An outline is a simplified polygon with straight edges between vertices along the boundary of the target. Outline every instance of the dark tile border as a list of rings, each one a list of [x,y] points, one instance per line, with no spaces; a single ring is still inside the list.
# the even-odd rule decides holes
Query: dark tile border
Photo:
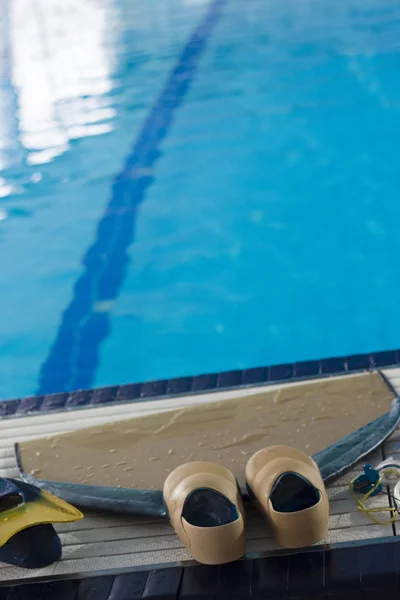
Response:
[[[324,359],[240,370],[151,382],[129,384],[105,387],[92,390],[83,390],[0,401],[0,417],[53,412],[114,403],[137,402],[152,399],[162,399],[172,396],[185,395],[232,389],[250,386],[262,385],[357,372],[370,369],[400,365],[400,350],[393,350],[374,353]]]
[[[221,566],[197,566],[162,568],[145,572],[137,571],[99,576],[36,583],[0,588],[0,600],[93,600],[265,600],[364,600],[382,597],[386,600],[398,599],[400,592],[399,577],[400,539],[395,537],[362,544],[331,548],[321,547],[294,554],[282,554],[274,556],[244,560]]]

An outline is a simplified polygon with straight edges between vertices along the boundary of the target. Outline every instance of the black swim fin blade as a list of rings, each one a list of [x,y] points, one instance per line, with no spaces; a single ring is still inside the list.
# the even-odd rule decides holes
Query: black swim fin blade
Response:
[[[45,567],[61,559],[62,552],[61,541],[54,528],[51,524],[44,524],[26,528],[12,536],[0,549],[0,561],[20,567],[31,569],[36,569]]]

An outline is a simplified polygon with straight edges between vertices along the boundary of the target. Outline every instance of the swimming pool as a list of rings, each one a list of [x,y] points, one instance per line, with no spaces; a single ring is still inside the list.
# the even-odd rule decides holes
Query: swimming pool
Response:
[[[400,176],[398,151],[400,90],[400,5],[395,1],[355,0],[348,2],[225,0],[98,0],[67,0],[60,6],[51,0],[2,0],[0,28],[0,397],[7,397],[137,381],[143,381],[396,348],[400,346],[400,325],[397,314],[400,280],[398,272],[400,207],[397,198]]]

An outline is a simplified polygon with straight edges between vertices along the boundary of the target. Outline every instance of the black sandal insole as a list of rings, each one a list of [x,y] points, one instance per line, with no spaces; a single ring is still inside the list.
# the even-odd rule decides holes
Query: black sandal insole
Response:
[[[297,473],[292,472],[288,472],[281,475],[275,482],[270,494],[270,499],[272,503],[274,510],[278,512],[295,512],[309,508],[317,504],[320,499],[320,493],[309,481]]]
[[[206,488],[200,488],[193,491],[187,498],[184,504],[182,515],[188,523],[194,526],[203,527],[212,527],[224,525],[234,522],[238,519],[238,512],[235,506],[222,494],[214,490]]]

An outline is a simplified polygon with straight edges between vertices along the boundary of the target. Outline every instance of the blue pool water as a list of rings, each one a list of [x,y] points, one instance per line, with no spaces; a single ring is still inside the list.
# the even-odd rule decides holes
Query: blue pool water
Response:
[[[254,0],[65,0],[61,5],[51,0],[1,0],[0,9],[0,396],[5,397],[172,377],[395,348],[400,347],[399,292],[400,157],[397,148],[400,132],[400,6],[397,0],[302,1]]]

